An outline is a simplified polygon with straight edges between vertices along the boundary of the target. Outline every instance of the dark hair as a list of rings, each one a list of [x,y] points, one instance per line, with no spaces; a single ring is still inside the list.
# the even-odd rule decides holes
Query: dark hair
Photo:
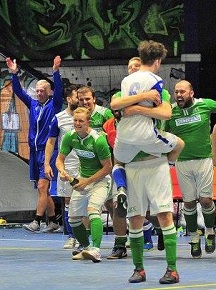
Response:
[[[72,85],[74,84],[70,85],[70,86],[65,88],[64,91],[64,100],[68,99],[66,98],[69,97],[72,93],[72,91],[77,91],[77,89],[76,85]]]

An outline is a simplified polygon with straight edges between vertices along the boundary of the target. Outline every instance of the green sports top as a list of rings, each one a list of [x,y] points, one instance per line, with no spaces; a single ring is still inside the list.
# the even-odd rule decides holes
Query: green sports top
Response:
[[[166,125],[165,127],[166,131],[169,131],[181,138],[185,142],[185,146],[180,155],[177,161],[181,161],[197,159],[207,158],[212,156],[211,144],[210,135],[210,119],[211,113],[216,112],[216,101],[209,99],[201,99],[194,99],[193,105],[188,108],[181,109],[183,108],[178,107],[177,103],[173,103],[172,114],[172,118],[168,121],[166,121]]]
[[[66,133],[63,138],[60,149],[60,153],[66,156],[70,153],[73,148],[80,161],[80,176],[87,178],[93,175],[97,172],[103,167],[100,161],[111,157],[110,150],[106,138],[103,134],[97,133],[95,130],[91,129],[90,133],[84,138],[80,138],[76,131],[74,130]]]
[[[109,119],[114,117],[111,110],[105,107],[101,106],[100,106],[96,104],[94,109],[91,115],[90,123],[90,127],[99,132],[103,131],[103,124]]]

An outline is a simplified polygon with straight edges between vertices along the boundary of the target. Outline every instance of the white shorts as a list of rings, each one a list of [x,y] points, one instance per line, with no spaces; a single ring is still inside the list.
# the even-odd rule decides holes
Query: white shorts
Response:
[[[62,197],[71,197],[71,196],[73,189],[69,182],[68,181],[64,181],[60,180],[59,176],[58,174],[57,183],[57,196]],[[73,168],[75,169],[66,169],[70,176],[77,177],[78,177],[78,172],[77,168]]]
[[[110,190],[111,184],[111,178],[108,174],[107,176],[103,178],[103,179],[96,183],[93,183],[87,186],[84,191],[79,191],[73,190],[70,201],[69,210],[69,217],[72,218],[77,217],[88,216],[87,207],[91,207],[101,212],[101,209],[103,205],[106,200]]]
[[[125,165],[125,168],[127,177],[128,193],[128,217],[136,216],[137,215],[146,216],[146,212],[150,207],[150,215],[156,215],[162,212],[173,212],[173,205],[172,190],[170,173],[170,169],[166,157],[162,157],[144,161],[132,162]]]
[[[177,136],[173,134],[164,131],[160,131],[162,132],[156,130],[154,134],[145,142],[147,143],[139,144],[140,145],[124,143],[117,138],[115,140],[114,151],[113,149],[114,156],[117,160],[123,163],[128,163],[133,160],[134,157],[141,151],[157,157],[161,157],[161,154],[171,152],[175,147],[177,143]]]
[[[179,183],[182,193],[184,202],[188,202],[199,199],[199,197],[207,197],[212,198],[213,194],[213,174],[214,174],[212,158],[203,158],[205,159],[200,159],[184,161],[180,161],[176,162],[176,171]]]
[[[112,178],[111,182],[111,186],[110,191],[106,200],[107,202],[107,200],[111,200],[112,198],[113,202],[117,201],[117,196],[118,194],[116,184]]]

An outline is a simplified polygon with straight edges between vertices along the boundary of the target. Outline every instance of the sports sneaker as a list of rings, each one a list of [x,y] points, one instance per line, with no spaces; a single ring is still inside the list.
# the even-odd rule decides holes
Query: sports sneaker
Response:
[[[73,249],[75,247],[76,243],[77,242],[75,238],[69,237],[67,241],[65,243],[63,247],[65,249]]]
[[[165,248],[164,243],[163,234],[158,234],[158,239],[157,248],[159,251],[163,251]]]
[[[206,237],[205,238],[205,250],[207,254],[210,254],[214,252],[215,250],[215,236],[214,234],[210,234]]]
[[[116,206],[117,215],[120,217],[126,217],[127,213],[127,196],[125,192],[125,189],[122,187],[121,186],[118,190],[117,201],[117,208]]]
[[[83,260],[86,258],[82,255],[82,251],[76,254],[77,255],[72,255],[72,260]]]
[[[76,247],[72,252],[73,257],[74,256],[78,254],[83,250],[83,246],[79,244],[78,247]]]
[[[111,254],[106,258],[109,259],[121,259],[127,257],[127,252],[126,247],[114,247]]]
[[[146,251],[152,251],[154,247],[152,242],[147,242],[149,243],[145,243],[143,248],[145,252]]]
[[[35,220],[34,220],[29,224],[23,224],[23,228],[27,230],[32,232],[39,233],[40,231],[40,227],[39,223]]]
[[[101,255],[99,251],[95,248],[88,248],[90,249],[85,249],[81,252],[83,257],[85,258],[83,259],[89,259],[93,261],[95,263],[101,262],[102,258],[101,260]]]
[[[42,231],[44,233],[51,233],[55,231],[60,228],[59,224],[57,224],[51,221]]]
[[[129,280],[129,283],[136,283],[145,282],[146,280],[146,275],[144,269],[140,270],[135,269],[133,275],[129,278],[128,282]]]
[[[57,228],[57,229],[52,232],[54,233],[63,233],[64,232],[63,227],[64,226],[59,226],[59,228]]]
[[[169,269],[170,268],[167,268],[166,273],[164,275],[159,281],[160,284],[171,284],[178,283],[179,281],[179,276],[177,272],[177,271]]]
[[[200,259],[202,255],[201,244],[200,239],[199,242],[192,242],[192,240],[189,244],[191,245],[191,253],[192,257],[198,259],[199,257]]]

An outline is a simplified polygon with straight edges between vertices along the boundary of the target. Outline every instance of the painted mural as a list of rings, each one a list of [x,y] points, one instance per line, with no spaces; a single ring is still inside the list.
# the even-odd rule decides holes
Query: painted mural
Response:
[[[65,60],[83,60],[87,59],[98,60],[121,59],[127,60],[132,56],[137,55],[137,46],[141,40],[150,39],[163,42],[168,49],[168,57],[175,57],[180,55],[184,46],[183,15],[183,0],[109,0],[27,0],[0,0],[0,54],[10,56],[23,61],[51,61],[58,54]],[[28,111],[14,94],[11,85],[10,76],[7,70],[1,68],[0,81],[1,88],[0,95],[0,111],[1,115],[0,126],[0,149],[4,151],[10,151],[18,154],[27,160],[29,155],[27,142],[28,130]],[[72,67],[62,69],[62,77],[65,85],[70,83],[91,85],[95,89],[98,100],[101,105],[108,106],[110,97],[114,92],[120,88],[120,82],[126,74],[126,68],[117,65],[113,67],[108,66],[94,67]],[[34,97],[34,87],[36,79],[23,70],[20,75],[21,81],[28,93]],[[41,72],[51,77],[51,71],[45,69]]]
[[[126,59],[137,54],[137,47],[140,41],[146,39],[151,39],[163,42],[168,49],[170,57],[180,55],[184,42],[183,19],[183,0],[106,0],[30,0],[26,1],[14,0],[0,0],[0,50],[5,54],[9,54],[23,60],[52,60],[57,51],[65,59]]]

